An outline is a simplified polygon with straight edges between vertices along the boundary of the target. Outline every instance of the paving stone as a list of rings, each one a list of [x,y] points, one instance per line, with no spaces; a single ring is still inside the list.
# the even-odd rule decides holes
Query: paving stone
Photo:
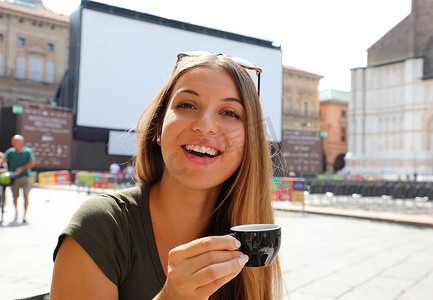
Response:
[[[433,299],[433,229],[402,225],[387,219],[385,223],[376,215],[363,219],[349,217],[353,212],[349,209],[344,209],[348,216],[329,216],[324,209],[321,214],[314,214],[278,209],[276,213],[276,222],[282,226],[283,242],[280,254],[285,283],[290,295],[286,295],[284,299],[299,300],[357,299],[380,300],[416,300]],[[27,225],[21,223],[20,215],[17,223],[13,221],[14,209],[10,199],[12,195],[7,194],[5,221],[0,228],[0,298],[5,300],[21,298],[49,292],[53,265],[52,255],[58,236],[81,203],[89,197],[86,191],[78,192],[74,187],[50,188],[35,187],[31,192]],[[419,222],[430,219],[419,215]],[[393,217],[398,220],[400,214]]]

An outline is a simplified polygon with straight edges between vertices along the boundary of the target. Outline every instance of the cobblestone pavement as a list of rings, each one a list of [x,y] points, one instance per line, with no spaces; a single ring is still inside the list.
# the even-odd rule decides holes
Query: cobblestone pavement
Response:
[[[378,221],[373,218],[367,219],[350,218],[342,216],[333,216],[322,215],[315,213],[303,213],[280,202],[276,215],[276,222],[282,226],[283,234],[283,242],[280,253],[286,288],[289,295],[284,299],[323,299],[416,300],[433,299],[433,229]],[[5,300],[21,298],[49,292],[53,264],[52,253],[57,241],[57,236],[67,224],[73,213],[83,201],[90,196],[85,192],[79,192],[74,188],[34,188],[31,192],[30,205],[26,224],[22,224],[20,213],[17,221],[13,221],[14,211],[10,193],[7,197],[5,219],[0,229],[0,298]],[[350,215],[351,209],[345,209],[346,214]]]

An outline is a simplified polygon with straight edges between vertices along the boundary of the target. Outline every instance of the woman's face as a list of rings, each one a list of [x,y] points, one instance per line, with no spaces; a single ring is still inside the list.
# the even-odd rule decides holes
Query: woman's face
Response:
[[[181,76],[174,85],[164,119],[159,143],[165,164],[163,177],[176,180],[182,185],[195,189],[208,189],[218,187],[236,171],[242,160],[244,151],[245,131],[245,114],[243,105],[235,83],[230,75],[225,70],[208,67],[200,67],[191,70]]]

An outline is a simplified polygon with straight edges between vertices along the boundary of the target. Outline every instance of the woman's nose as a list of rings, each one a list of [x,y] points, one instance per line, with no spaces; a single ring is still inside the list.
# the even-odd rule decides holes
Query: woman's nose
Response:
[[[215,134],[217,131],[217,124],[215,118],[210,111],[203,111],[198,117],[196,121],[194,122],[193,126],[193,130],[196,131],[200,132],[203,134]]]

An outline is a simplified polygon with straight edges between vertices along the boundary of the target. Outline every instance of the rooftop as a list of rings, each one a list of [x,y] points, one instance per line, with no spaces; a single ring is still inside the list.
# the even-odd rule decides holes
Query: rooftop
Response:
[[[49,19],[54,20],[61,22],[69,23],[71,17],[64,15],[55,13],[44,6],[42,0],[0,0],[0,9],[4,9],[18,13],[21,13],[35,16]]]
[[[36,8],[47,9],[44,5],[42,1],[43,0],[5,0],[5,2],[6,2],[18,5],[25,6],[32,8]]]
[[[350,92],[343,91],[337,90],[329,89],[327,90],[326,90],[319,92],[319,99],[320,101],[333,100],[337,100],[349,102]]]
[[[323,78],[323,76],[313,73],[307,71],[291,66],[284,66],[284,70],[286,70],[294,72],[302,73],[315,76],[321,78]]]

